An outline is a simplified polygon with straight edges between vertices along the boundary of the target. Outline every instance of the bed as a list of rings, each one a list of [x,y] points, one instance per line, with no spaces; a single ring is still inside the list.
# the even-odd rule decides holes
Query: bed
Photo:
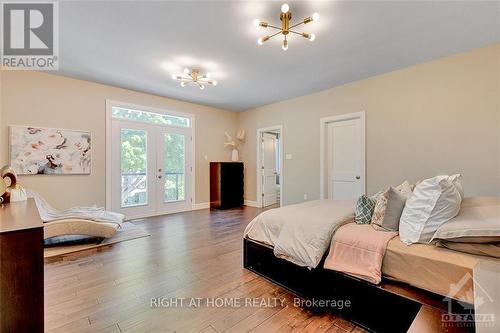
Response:
[[[245,238],[270,247],[276,257],[289,261],[297,265],[311,269],[321,267],[320,262],[328,252],[332,236],[338,228],[348,223],[352,223],[354,216],[354,201],[317,200],[266,211],[250,222],[245,231]],[[490,261],[498,263],[498,259],[464,253],[448,249],[425,244],[415,244],[408,246],[402,243],[397,236],[388,242],[382,265],[382,273],[384,278],[404,283],[443,296],[449,295],[450,286],[458,284],[465,275],[473,276],[473,270],[480,260]],[[453,298],[473,304],[473,283],[470,279],[461,284],[461,288],[453,293]],[[475,199],[465,201],[467,205],[473,204]]]
[[[465,278],[473,276],[473,270],[480,260],[490,260],[498,264],[499,260],[459,252],[426,244],[405,245],[396,237],[389,241],[382,264],[382,282],[376,285],[344,273],[323,268],[332,235],[343,226],[353,222],[354,212],[354,201],[346,201],[318,200],[266,211],[250,222],[245,231],[244,242],[244,267],[269,279],[299,296],[306,298],[351,297],[357,302],[356,308],[346,315],[359,324],[374,331],[404,331],[411,322],[403,318],[411,316],[423,303],[447,311],[451,308],[454,313],[473,313],[474,304],[473,280]],[[383,315],[389,308],[401,317],[401,323],[392,323],[393,327],[388,328],[375,317],[374,312]],[[379,304],[386,304],[381,310]],[[455,290],[449,290],[453,287],[460,286]]]

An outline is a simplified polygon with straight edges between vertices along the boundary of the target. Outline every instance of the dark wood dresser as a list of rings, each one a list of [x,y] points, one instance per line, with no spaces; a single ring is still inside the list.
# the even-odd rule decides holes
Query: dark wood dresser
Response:
[[[242,162],[210,162],[210,209],[227,209],[231,208],[242,207],[244,202],[244,166]]]
[[[43,223],[40,218],[36,205],[32,198],[27,201],[0,205],[0,332],[5,333],[9,332],[18,333],[26,332],[31,333],[44,332],[44,280],[43,237]]]

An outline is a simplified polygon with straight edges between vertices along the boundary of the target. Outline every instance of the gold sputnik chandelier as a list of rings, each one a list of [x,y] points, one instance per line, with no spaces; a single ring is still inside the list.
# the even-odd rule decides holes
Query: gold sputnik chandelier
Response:
[[[205,85],[211,85],[216,86],[218,81],[210,79],[210,74],[208,73],[201,75],[198,69],[191,69],[185,68],[182,74],[173,74],[172,77],[175,80],[179,81],[181,86],[184,87],[191,83],[197,85],[201,90],[205,89]]]
[[[257,42],[259,45],[263,45],[263,43],[276,36],[282,34],[284,37],[282,48],[285,52],[288,48],[288,40],[287,38],[290,33],[298,35],[308,39],[311,41],[315,41],[315,35],[312,33],[303,32],[299,32],[294,30],[293,29],[303,24],[307,24],[314,21],[318,21],[320,17],[318,13],[315,13],[311,16],[306,18],[299,22],[295,24],[291,25],[292,13],[290,10],[289,5],[285,3],[281,7],[280,19],[281,21],[281,27],[276,26],[272,25],[267,22],[261,21],[258,19],[254,20],[254,25],[257,27],[261,27],[274,29],[279,31],[272,34],[259,38]]]

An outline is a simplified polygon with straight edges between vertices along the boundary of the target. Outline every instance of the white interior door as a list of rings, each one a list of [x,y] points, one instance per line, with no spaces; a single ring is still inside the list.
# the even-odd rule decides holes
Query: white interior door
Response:
[[[112,124],[111,147],[112,166],[111,185],[111,200],[112,210],[125,214],[128,218],[142,217],[170,213],[191,209],[191,184],[192,174],[191,153],[192,141],[190,128],[179,128],[155,125],[138,122],[113,120]]]
[[[327,188],[328,198],[339,200],[356,198],[364,193],[364,151],[362,139],[362,132],[361,119],[357,118],[327,123],[327,136],[326,140],[327,144],[326,150],[327,154],[327,177],[328,181]]]
[[[278,189],[276,181],[277,177],[277,164],[276,155],[277,138],[275,134],[267,133],[262,133],[262,159],[261,157],[262,164],[262,182],[263,202],[263,208],[277,203],[277,197]]]

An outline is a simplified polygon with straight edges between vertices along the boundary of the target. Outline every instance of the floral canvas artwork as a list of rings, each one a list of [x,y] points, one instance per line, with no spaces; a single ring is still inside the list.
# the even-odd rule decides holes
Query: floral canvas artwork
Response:
[[[34,174],[90,174],[91,170],[91,132],[46,128],[19,126],[10,126],[10,163],[16,173],[25,175]]]

